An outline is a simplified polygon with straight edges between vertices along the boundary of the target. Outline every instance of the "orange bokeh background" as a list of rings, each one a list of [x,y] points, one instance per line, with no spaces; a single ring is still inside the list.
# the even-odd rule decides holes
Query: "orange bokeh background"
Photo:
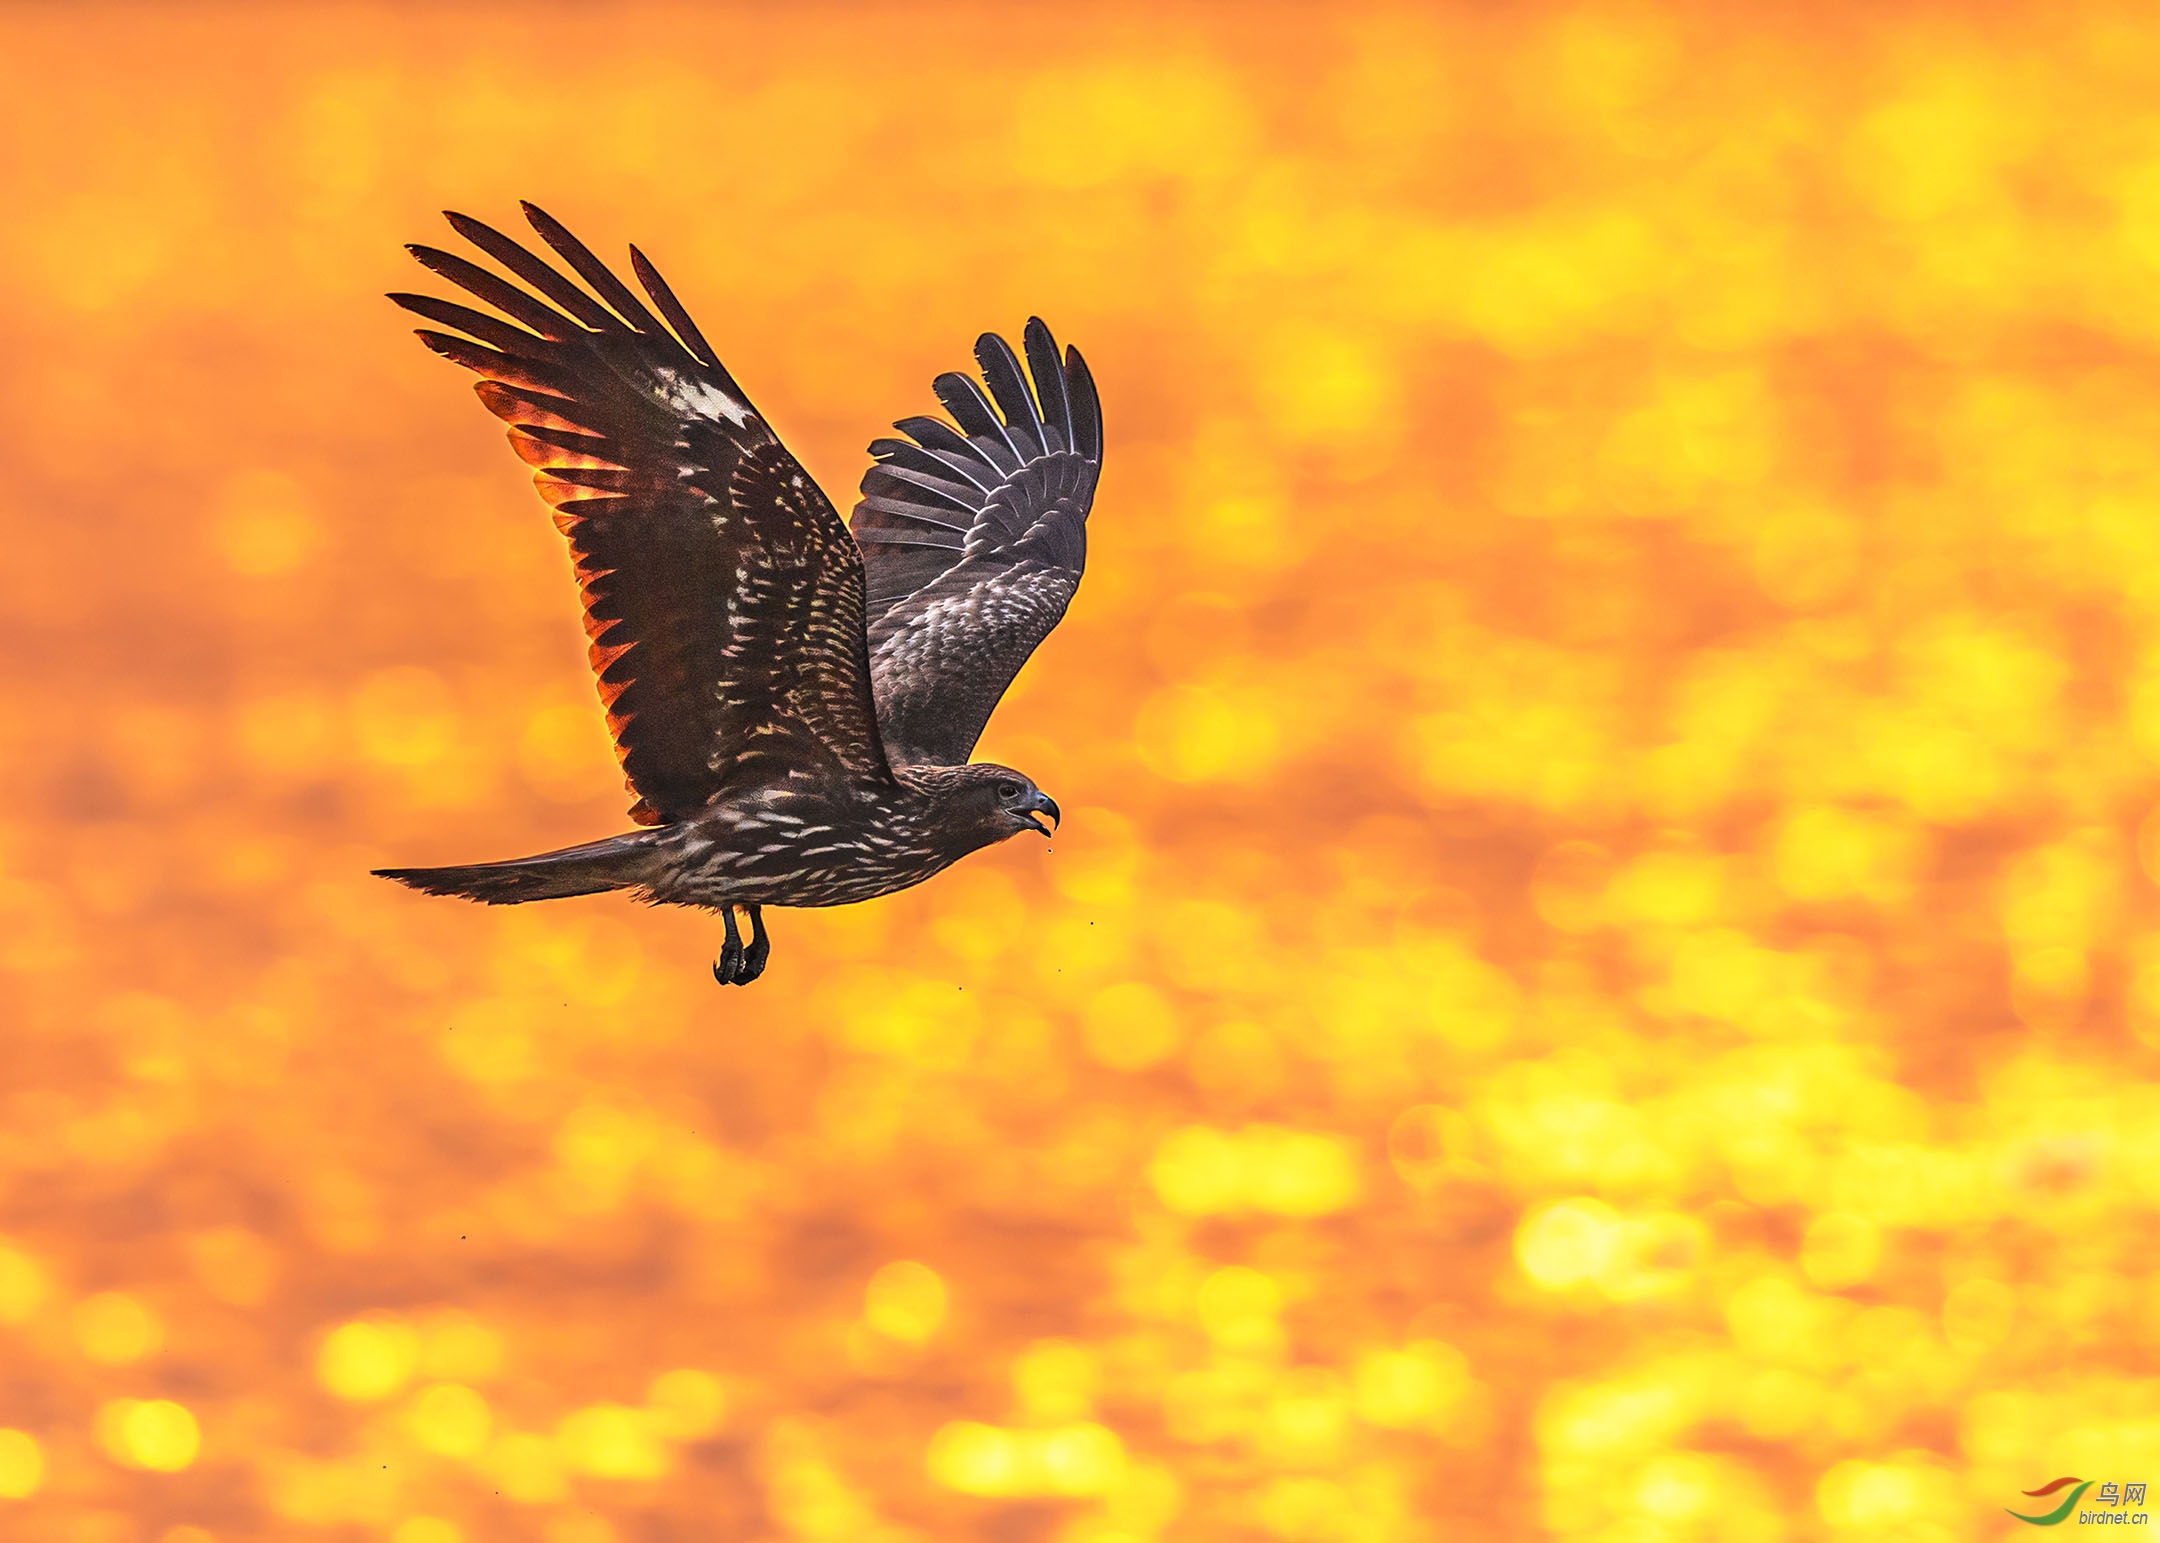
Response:
[[[1391,7],[15,8],[0,13],[0,358],[9,464],[0,877],[0,1538],[74,1543],[1281,1540],[1999,1538],[2048,1478],[2160,1483],[2158,840],[2138,838],[2160,775],[2160,24],[2140,7],[1701,4]],[[1016,840],[903,897],[834,913],[776,913],[774,966],[747,992],[712,985],[713,920],[600,898],[495,912],[397,891],[367,868],[519,855],[626,827],[558,536],[461,374],[420,349],[381,291],[430,285],[398,244],[444,240],[442,206],[508,226],[529,196],[605,252],[649,251],[768,416],[843,508],[885,423],[930,408],[929,378],[1037,311],[1095,367],[1110,435],[1085,587],[981,746],[1040,780],[1069,815],[1053,846]]]

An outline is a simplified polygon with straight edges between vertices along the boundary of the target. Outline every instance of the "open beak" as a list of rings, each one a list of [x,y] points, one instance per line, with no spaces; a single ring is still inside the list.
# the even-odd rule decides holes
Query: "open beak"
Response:
[[[1056,802],[1047,795],[1038,792],[1033,803],[1025,817],[1028,825],[1047,837],[1061,820],[1061,813]],[[1047,814],[1052,824],[1047,826],[1035,817],[1036,812]]]

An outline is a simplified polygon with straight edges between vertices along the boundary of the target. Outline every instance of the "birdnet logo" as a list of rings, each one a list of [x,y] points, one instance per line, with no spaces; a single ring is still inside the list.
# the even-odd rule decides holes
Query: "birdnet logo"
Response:
[[[2147,1483],[2102,1483],[2093,1497],[2098,1505],[2109,1509],[2078,1509],[2080,1501],[2096,1482],[2068,1475],[2022,1493],[2029,1497],[2044,1499],[2068,1488],[2068,1493],[2053,1509],[2040,1514],[2029,1514],[2006,1508],[2009,1515],[2034,1526],[2057,1526],[2074,1517],[2078,1525],[2149,1525],[2151,1513],[2146,1509]]]

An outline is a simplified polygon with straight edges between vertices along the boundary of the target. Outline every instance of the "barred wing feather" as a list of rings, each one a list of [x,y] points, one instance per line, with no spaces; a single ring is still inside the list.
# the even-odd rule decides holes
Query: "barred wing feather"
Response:
[[[864,570],[859,549],[830,503],[753,407],[659,274],[634,247],[631,265],[650,307],[550,215],[526,204],[531,226],[586,287],[509,237],[465,215],[448,215],[454,228],[523,283],[512,283],[466,259],[422,245],[410,249],[420,262],[501,315],[416,293],[390,296],[399,305],[453,332],[424,329],[418,334],[434,351],[478,373],[480,399],[511,427],[509,436],[572,547],[595,674],[640,824],[687,819],[726,784],[775,782],[803,773],[889,787],[870,686]]]
[[[1024,334],[1025,366],[1003,338],[985,333],[975,349],[983,381],[952,372],[938,377],[933,388],[951,420],[916,416],[896,423],[907,439],[876,439],[851,526],[866,564],[873,688],[886,751],[893,762],[956,765],[966,761],[997,703],[1034,649],[1061,619],[1085,568],[1086,524],[1104,451],[1100,405],[1092,377],[1076,349],[1061,355],[1041,319],[1030,320]]]

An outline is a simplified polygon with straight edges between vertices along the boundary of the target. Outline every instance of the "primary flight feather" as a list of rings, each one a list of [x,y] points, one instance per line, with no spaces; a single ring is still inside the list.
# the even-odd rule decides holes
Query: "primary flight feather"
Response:
[[[413,245],[417,260],[500,315],[427,295],[392,294],[395,303],[437,325],[417,334],[432,350],[481,375],[476,392],[500,419],[571,547],[596,676],[640,830],[536,857],[464,866],[377,871],[415,888],[499,905],[627,888],[647,900],[720,909],[727,931],[715,978],[744,985],[762,973],[770,950],[761,907],[851,904],[915,885],[972,851],[1059,818],[1056,804],[1018,771],[967,760],[999,698],[1069,605],[1084,569],[1086,521],[1103,456],[1100,403],[1084,360],[1031,318],[1020,355],[993,333],[975,346],[983,381],[948,372],[932,388],[950,416],[900,419],[904,439],[876,439],[851,528],[771,430],[658,272],[634,246],[629,255],[644,301],[544,210],[524,205],[530,225],[579,280],[492,227],[453,212],[450,225],[521,284],[446,251]]]

